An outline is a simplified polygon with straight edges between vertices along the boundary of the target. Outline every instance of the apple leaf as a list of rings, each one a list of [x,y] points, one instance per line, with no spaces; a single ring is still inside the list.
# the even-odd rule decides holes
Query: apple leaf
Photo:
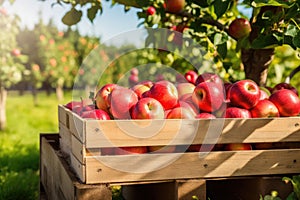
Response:
[[[220,33],[216,33],[214,36],[214,45],[220,45],[224,43],[228,40],[228,35],[226,33],[222,32]]]
[[[223,43],[217,46],[217,51],[223,60],[224,59],[225,59],[227,55],[227,43],[225,43],[227,42]]]
[[[295,37],[297,35],[298,31],[296,30],[298,30],[296,26],[291,24],[289,24],[285,32],[286,37],[287,36],[290,36]]]
[[[298,48],[300,48],[300,31],[298,31],[296,35],[293,39],[293,44]]]
[[[228,10],[229,6],[232,1],[230,0],[215,0],[213,3],[214,11],[217,17],[218,18],[219,18]]]
[[[62,22],[67,25],[70,26],[71,26],[78,23],[81,19],[82,15],[82,11],[77,10],[74,8],[73,8],[65,14],[62,19]]]
[[[277,46],[278,46],[279,41],[277,39],[274,35],[260,35],[254,40],[253,41],[251,45],[252,48],[257,49],[269,48],[273,48]]]
[[[194,3],[198,5],[203,8],[205,8],[209,6],[208,2],[205,0],[194,0],[193,4]]]
[[[255,0],[251,3],[251,7],[252,6],[256,8],[267,6],[274,6],[286,8],[290,8],[293,4],[294,3],[289,3],[288,1],[280,0]]]
[[[93,21],[95,18],[99,10],[101,14],[102,13],[102,9],[101,5],[95,5],[91,7],[87,10],[87,16],[89,20],[93,23]]]

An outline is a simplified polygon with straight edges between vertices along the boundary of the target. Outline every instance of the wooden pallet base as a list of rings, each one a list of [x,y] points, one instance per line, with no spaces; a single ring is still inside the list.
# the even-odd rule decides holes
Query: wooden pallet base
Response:
[[[269,194],[273,190],[278,191],[282,199],[285,199],[292,190],[291,186],[284,183],[280,177],[266,177],[259,176],[255,177],[241,177],[217,179],[200,179],[178,180],[172,180],[156,182],[144,182],[126,183],[122,184],[122,195],[125,200],[148,200],[158,199],[171,200],[191,200],[194,195],[199,199],[206,199],[208,198],[216,200],[221,199],[232,199],[230,200],[241,199],[246,200],[259,199],[259,196]],[[114,185],[106,184],[82,184],[73,172],[69,164],[59,148],[59,139],[58,134],[41,134],[40,141],[40,153],[41,157],[40,166],[40,172],[41,192],[40,199],[47,200],[45,199],[74,200],[108,200],[112,199],[112,192],[111,187]]]
[[[88,185],[80,183],[75,175],[64,157],[60,154],[57,134],[47,134],[45,135],[41,135],[40,142],[40,181],[42,185],[41,190],[45,190],[45,195],[41,195],[41,198],[52,200],[52,199],[63,200],[101,200],[105,200],[112,199],[112,195],[110,187],[104,184]]]

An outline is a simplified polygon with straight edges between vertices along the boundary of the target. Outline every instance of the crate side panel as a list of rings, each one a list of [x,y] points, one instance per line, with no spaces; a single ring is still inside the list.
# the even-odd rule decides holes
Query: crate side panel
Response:
[[[74,199],[74,187],[72,183],[72,181],[69,177],[68,173],[65,169],[63,165],[61,163],[55,151],[49,143],[48,143],[46,138],[42,138],[41,149],[41,179],[44,187],[49,198],[50,199]]]
[[[219,139],[219,143],[242,143],[240,142],[248,143],[271,142],[300,142],[300,117],[287,117],[285,118],[269,118],[235,119],[231,119],[225,120],[221,136]]]
[[[86,128],[85,123],[86,121],[76,114],[74,113],[72,113],[72,116],[69,123],[70,123],[70,130],[74,136],[75,135],[82,143],[85,143],[86,139]]]
[[[71,161],[71,166],[76,175],[80,180],[81,181],[84,183],[89,183],[87,182],[86,181],[86,174],[87,172],[86,165],[81,163],[72,153],[70,157]],[[99,182],[93,182],[96,183],[101,183],[101,181],[97,181]]]
[[[105,147],[118,146],[146,146],[165,145],[169,144],[171,145],[188,144],[192,143],[196,135],[199,123],[202,125],[202,129],[205,129],[205,122],[201,121],[193,120],[115,120],[105,121],[87,120],[87,140],[86,142],[87,148]]]
[[[69,113],[67,112],[67,108],[66,108],[62,105],[58,105],[58,118],[59,122],[60,122],[65,125],[67,126],[69,119]]]
[[[112,156],[90,157],[86,159],[86,183],[92,183],[144,181],[166,180],[175,179],[204,178],[229,177],[238,176],[264,175],[290,173],[299,173],[300,165],[300,149],[290,149],[288,150],[267,150],[239,151],[217,152],[212,152],[208,154],[190,153],[181,154],[181,156],[173,154],[149,154],[141,155],[119,156]],[[189,170],[186,167],[188,162]]]
[[[290,118],[276,118],[254,119],[224,119],[202,120],[112,120],[108,121],[90,120],[86,120],[86,142],[87,148],[91,148],[117,146],[137,146],[174,145],[194,144],[235,143],[250,143],[273,142],[299,142],[300,134],[300,117]]]
[[[69,156],[71,152],[71,139],[72,133],[70,131],[63,123],[59,122],[59,133],[60,141],[59,143],[61,151],[66,155]]]
[[[84,159],[86,156],[86,150],[85,145],[80,142],[73,134],[71,138],[72,148],[72,152],[73,156],[75,156],[80,163],[85,164],[85,159]]]

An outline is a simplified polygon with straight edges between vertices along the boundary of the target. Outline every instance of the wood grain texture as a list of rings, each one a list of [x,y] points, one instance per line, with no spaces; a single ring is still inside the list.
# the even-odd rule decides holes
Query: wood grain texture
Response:
[[[232,143],[254,143],[277,142],[300,142],[300,117],[273,118],[229,119],[220,118],[209,120],[211,119],[179,120],[181,119],[155,120],[91,120],[83,119],[69,110],[60,108],[59,112],[66,112],[70,115],[69,126],[71,133],[77,137],[87,148],[96,148],[116,146],[145,146],[168,145],[205,144],[213,144],[217,143],[221,144]],[[65,116],[63,113],[58,116]]]
[[[112,200],[112,195],[111,190],[109,186],[105,184],[84,184],[79,181],[64,158],[60,154],[60,149],[55,149],[53,145],[59,146],[58,141],[58,134],[54,134],[50,137],[54,139],[49,140],[49,137],[46,135],[41,135],[40,140],[40,177],[40,181],[46,194],[47,199],[70,200]],[[52,136],[56,136],[55,138]]]
[[[85,173],[85,179],[86,183],[115,183],[141,181],[153,181],[160,180],[202,178],[234,177],[239,176],[265,175],[280,174],[299,173],[300,167],[300,149],[290,149],[288,150],[259,150],[245,151],[213,152],[205,154],[194,153],[174,154],[147,154],[139,155],[111,156],[87,157],[86,160],[85,170],[79,171],[82,172],[81,176]]]

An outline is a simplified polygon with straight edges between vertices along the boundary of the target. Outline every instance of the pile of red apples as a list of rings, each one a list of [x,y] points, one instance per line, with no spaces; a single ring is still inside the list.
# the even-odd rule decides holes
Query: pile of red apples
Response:
[[[242,80],[232,83],[224,83],[222,79],[215,73],[206,73],[198,74],[193,71],[189,71],[182,75],[178,75],[176,83],[173,83],[167,80],[151,81],[147,80],[133,83],[129,77],[130,87],[126,87],[111,83],[102,86],[97,92],[93,101],[72,101],[65,105],[68,108],[84,118],[90,118],[102,120],[116,119],[180,119],[219,118],[256,118],[279,117],[291,117],[300,115],[300,100],[296,88],[287,83],[280,83],[272,88],[264,87],[259,87],[253,80]],[[137,76],[137,70],[135,67],[132,71],[133,76]]]
[[[259,87],[253,80],[241,80],[234,83],[224,83],[220,77],[214,73],[206,73],[198,74],[193,71],[188,71],[183,75],[176,75],[176,84],[167,80],[149,81],[142,81],[138,82],[138,69],[133,69],[128,79],[130,87],[126,87],[111,83],[102,86],[97,92],[93,100],[71,101],[64,106],[86,119],[110,120],[165,119],[200,119],[229,118],[257,118],[280,117],[291,117],[300,115],[300,101],[297,90],[291,85],[286,83],[280,83],[272,88],[264,87]],[[113,155],[136,154],[152,152],[163,153],[169,153],[181,151],[180,147],[170,146],[132,147],[125,147],[101,148],[102,155]],[[217,145],[203,144],[201,145],[192,145],[183,151],[196,152],[194,151],[228,150],[251,150],[253,145],[249,144],[235,144]]]

